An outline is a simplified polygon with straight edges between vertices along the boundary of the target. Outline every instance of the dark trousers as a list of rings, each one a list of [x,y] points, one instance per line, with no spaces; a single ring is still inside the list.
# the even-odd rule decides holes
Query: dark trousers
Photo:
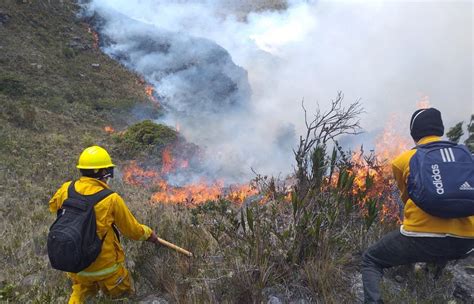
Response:
[[[422,262],[445,263],[450,260],[461,259],[467,257],[467,253],[474,248],[474,239],[465,239],[449,237],[438,238],[428,237],[408,237],[403,235],[397,230],[386,235],[364,253],[362,263],[362,276],[364,291],[365,303],[383,303],[381,299],[380,284],[383,274],[383,269],[394,266],[410,264],[418,262]]]

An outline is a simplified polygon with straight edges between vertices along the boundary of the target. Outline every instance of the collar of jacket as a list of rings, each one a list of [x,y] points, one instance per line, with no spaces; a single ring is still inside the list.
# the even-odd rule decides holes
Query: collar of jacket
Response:
[[[428,143],[441,140],[441,137],[439,136],[427,136],[422,138],[415,144],[418,145],[426,144]]]
[[[93,185],[102,186],[103,188],[110,189],[110,188],[107,183],[106,183],[94,178],[82,176],[82,177],[79,178],[80,183],[81,182],[86,183]]]

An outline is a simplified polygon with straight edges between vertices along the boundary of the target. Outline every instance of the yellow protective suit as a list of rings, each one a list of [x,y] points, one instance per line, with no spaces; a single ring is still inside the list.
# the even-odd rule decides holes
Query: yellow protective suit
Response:
[[[72,273],[67,273],[73,283],[72,287],[73,291],[70,298],[69,303],[83,303],[87,296],[96,294],[99,289],[112,297],[117,297],[123,295],[133,293],[133,286],[128,271],[123,265],[125,257],[123,249],[112,227],[114,223],[122,234],[127,237],[134,240],[147,240],[152,233],[152,229],[145,225],[140,224],[135,218],[126,205],[121,197],[117,194],[113,193],[94,206],[97,224],[97,233],[100,239],[104,239],[101,252],[95,261],[88,267],[82,271],[76,274]],[[75,184],[75,189],[78,193],[86,195],[94,194],[109,186],[105,183],[94,178],[82,177]],[[63,184],[51,199],[49,203],[50,212],[56,213],[61,207],[67,196],[67,190],[71,182],[68,182]]]
[[[407,182],[410,172],[409,163],[411,158],[417,150],[413,149],[404,152],[392,162],[392,167],[394,175],[401,193],[401,197],[405,205],[404,210],[403,229],[410,232],[421,233],[426,233],[447,234],[459,237],[474,238],[474,216],[459,218],[446,219],[433,216],[425,212],[421,209],[409,198],[407,188]],[[428,136],[419,140],[417,144],[424,144],[435,141],[439,141],[441,137],[435,136]]]

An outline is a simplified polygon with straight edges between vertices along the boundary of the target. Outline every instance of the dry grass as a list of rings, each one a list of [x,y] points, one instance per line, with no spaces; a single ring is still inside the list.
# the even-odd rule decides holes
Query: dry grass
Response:
[[[9,21],[0,27],[0,109],[0,282],[0,301],[15,303],[64,303],[70,292],[70,284],[64,275],[50,268],[47,257],[46,240],[48,229],[55,217],[48,212],[47,202],[57,188],[65,181],[78,177],[74,165],[81,150],[92,143],[114,148],[114,142],[102,127],[109,124],[122,128],[135,119],[127,114],[132,107],[143,104],[146,97],[142,86],[134,75],[93,47],[93,38],[83,23],[75,19],[76,8],[72,0],[56,1],[6,1],[0,4],[0,13],[10,15]],[[165,248],[157,248],[151,244],[124,240],[129,267],[136,283],[138,298],[155,293],[175,303],[262,303],[274,294],[287,302],[300,299],[323,303],[346,303],[354,301],[348,276],[357,271],[358,254],[387,228],[376,223],[368,233],[362,220],[351,216],[350,226],[334,224],[333,229],[318,230],[318,250],[302,261],[294,262],[291,251],[297,238],[292,220],[292,206],[275,193],[270,196],[264,191],[261,197],[271,197],[266,204],[250,204],[245,208],[223,202],[214,202],[197,209],[189,209],[182,206],[154,205],[149,203],[151,193],[145,188],[128,185],[117,179],[112,182],[112,188],[122,195],[137,218],[157,231],[160,236],[192,251],[197,257],[191,260]],[[416,301],[428,293],[415,294],[411,289],[404,289],[402,302],[410,298]],[[417,279],[416,285],[428,292],[432,286],[429,280]],[[281,1],[268,1],[259,8],[280,8]],[[81,48],[70,47],[71,41],[80,41]],[[92,302],[111,303],[107,299],[99,297]],[[90,63],[100,63],[100,69],[93,68]],[[119,168],[123,160],[116,158]],[[436,290],[442,293],[440,284]]]
[[[71,1],[6,1],[0,3],[0,14],[9,18],[0,28],[0,194],[0,267],[2,271],[0,278],[0,301],[49,303],[66,299],[70,291],[69,284],[64,275],[50,269],[46,251],[46,235],[54,216],[49,213],[47,203],[54,192],[62,183],[78,176],[74,166],[81,149],[93,143],[109,146],[112,141],[102,129],[107,123],[122,127],[129,120],[127,112],[136,104],[141,104],[146,98],[142,86],[136,83],[137,77],[92,47],[93,39],[86,26],[75,17],[76,7]],[[74,56],[64,56],[64,50],[73,41],[78,42],[81,49],[74,50]],[[100,63],[100,69],[94,69],[90,63]]]

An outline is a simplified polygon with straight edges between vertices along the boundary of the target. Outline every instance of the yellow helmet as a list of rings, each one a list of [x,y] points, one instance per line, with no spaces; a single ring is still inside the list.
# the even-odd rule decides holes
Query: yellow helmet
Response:
[[[92,146],[85,149],[81,154],[79,158],[78,163],[76,167],[79,169],[97,169],[115,167],[115,166],[112,162],[111,158],[107,151],[101,147],[97,146]]]

